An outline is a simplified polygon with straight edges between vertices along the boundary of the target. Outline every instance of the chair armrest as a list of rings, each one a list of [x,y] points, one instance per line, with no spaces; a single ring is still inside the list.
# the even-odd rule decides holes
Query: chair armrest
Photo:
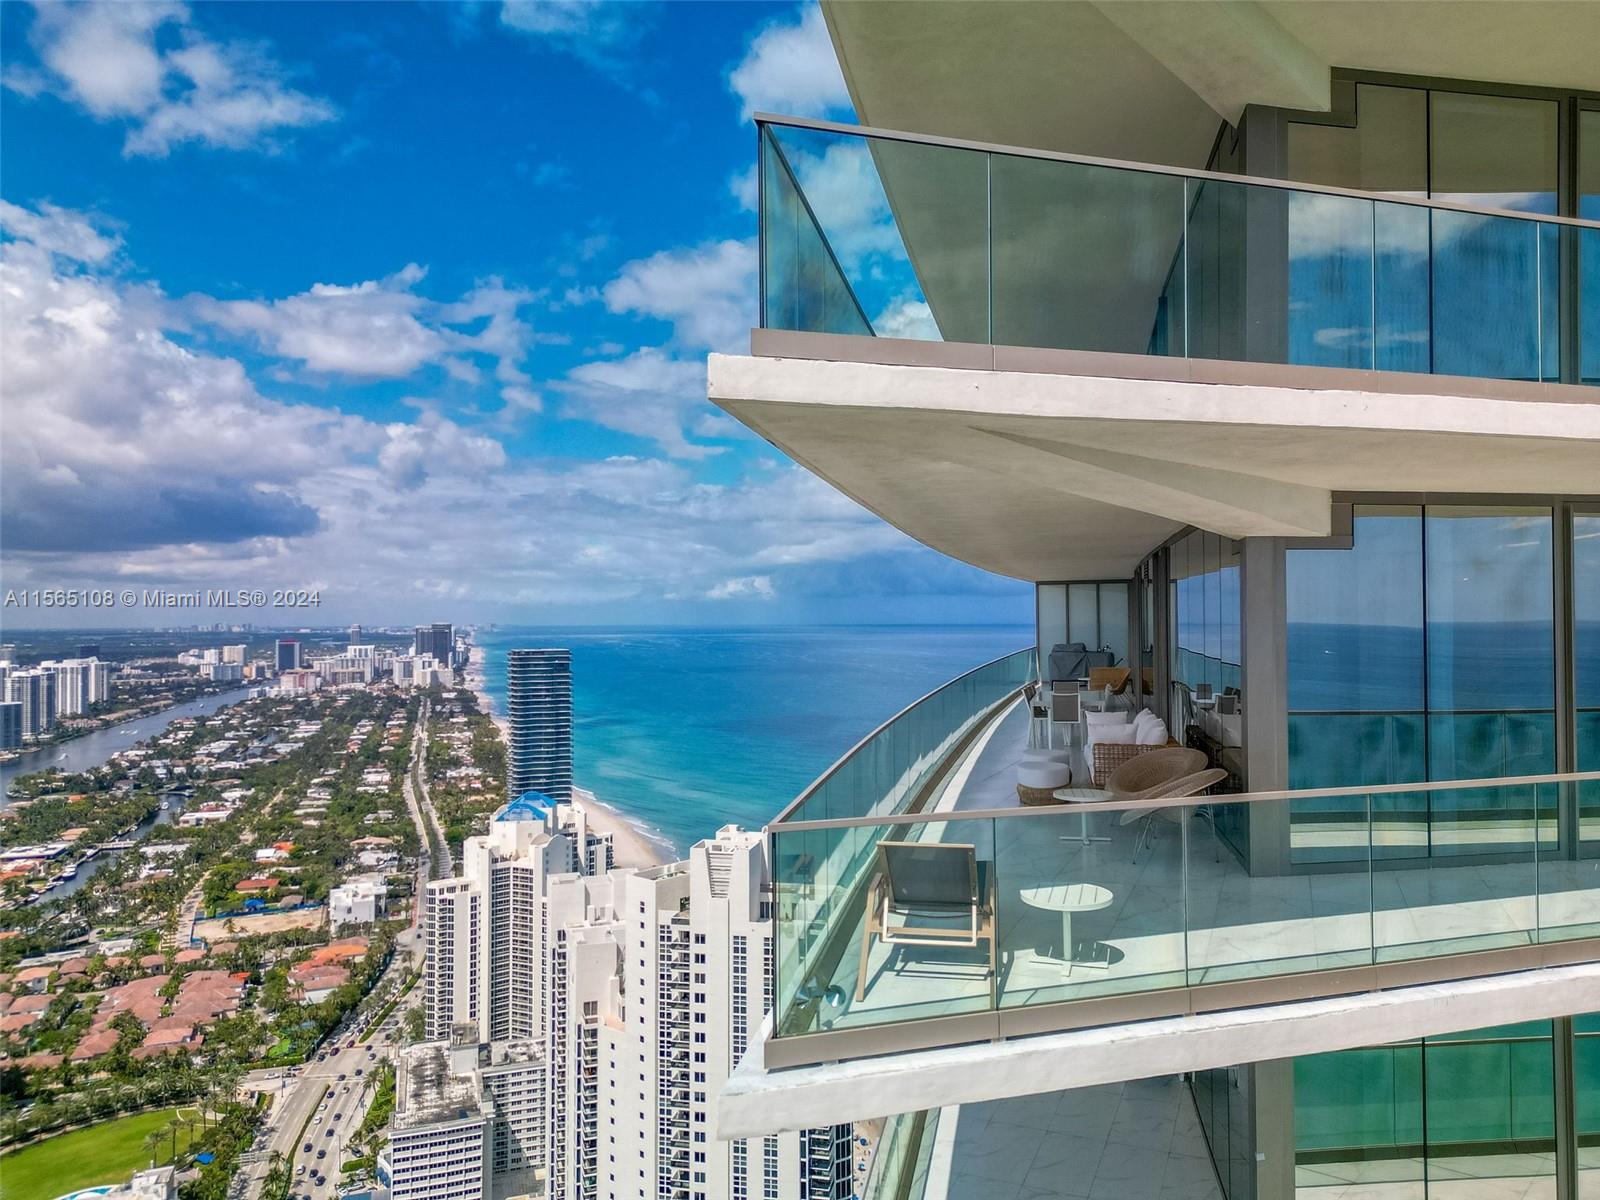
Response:
[[[1092,749],[1091,771],[1095,787],[1104,788],[1107,780],[1113,771],[1143,753],[1165,747],[1157,745],[1145,745],[1134,743],[1095,743]]]

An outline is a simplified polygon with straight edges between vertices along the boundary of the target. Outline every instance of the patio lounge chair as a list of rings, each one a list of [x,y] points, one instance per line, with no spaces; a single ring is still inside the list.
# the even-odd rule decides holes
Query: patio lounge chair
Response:
[[[1137,862],[1137,854],[1147,843],[1153,841],[1153,832],[1159,819],[1179,824],[1192,806],[1173,806],[1154,809],[1132,810],[1122,813],[1119,823],[1126,826],[1142,819],[1144,823],[1134,847],[1133,861]],[[1197,796],[1226,779],[1228,774],[1226,770],[1211,768],[1177,779],[1148,798],[1173,799]]]
[[[994,878],[989,863],[977,861],[975,846],[969,844],[882,841],[877,846],[878,869],[868,891],[855,1000],[864,1000],[871,943],[875,937],[890,946],[977,946],[980,941],[988,941],[991,979],[996,970],[996,954]]]

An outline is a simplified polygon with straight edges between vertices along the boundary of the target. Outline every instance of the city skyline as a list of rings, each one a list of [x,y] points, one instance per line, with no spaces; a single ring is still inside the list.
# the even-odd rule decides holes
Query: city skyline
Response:
[[[307,6],[5,7],[4,269],[8,287],[4,532],[8,588],[308,588],[322,592],[313,620],[424,620],[444,600],[465,620],[627,623],[808,622],[859,619],[966,622],[1004,596],[1026,617],[1025,590],[935,556],[803,472],[704,402],[704,352],[742,347],[754,322],[755,239],[749,113],[771,105],[837,117],[850,108],[818,11],[811,5],[635,5],[624,9],[519,3],[430,8]],[[62,626],[72,619],[7,606],[0,621]],[[431,546],[425,569],[393,550],[396,536]],[[216,65],[204,88],[193,84],[202,60]]]

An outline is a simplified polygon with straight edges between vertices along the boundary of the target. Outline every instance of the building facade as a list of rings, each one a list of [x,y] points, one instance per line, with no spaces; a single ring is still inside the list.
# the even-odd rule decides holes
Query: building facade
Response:
[[[298,670],[302,667],[301,646],[297,639],[278,639],[275,643],[275,667],[280,672]]]
[[[1600,900],[1595,815],[1600,782],[1600,71],[1600,8],[1551,4],[1355,7],[1315,0],[1201,5],[824,3],[821,11],[861,124],[760,117],[761,317],[748,354],[710,357],[710,398],[848,496],[947,556],[1035,586],[1033,644],[948,683],[871,736],[772,824],[776,982],[773,1029],[722,1093],[719,1131],[745,1139],[830,1117],[887,1118],[867,1196],[959,1196],[1024,1184],[1037,1196],[1179,1194],[1261,1200],[1533,1194],[1578,1200],[1600,1187],[1600,945],[1586,916]],[[1167,1123],[1196,1126],[1208,1170],[1188,1179],[1146,1138],[1137,1157],[1070,1093],[1182,1075]],[[895,944],[896,875],[945,861],[944,902],[971,920],[964,947]],[[1043,1150],[1023,1132],[1039,1122],[1076,1140],[1051,1148],[1051,1170],[986,1176]]]
[[[507,795],[513,798],[534,790],[562,803],[572,800],[572,702],[571,651],[564,649],[512,649],[507,655]]]

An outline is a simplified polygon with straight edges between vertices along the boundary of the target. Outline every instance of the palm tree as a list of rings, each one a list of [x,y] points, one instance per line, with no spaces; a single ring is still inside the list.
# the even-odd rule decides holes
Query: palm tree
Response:
[[[165,1127],[164,1132],[170,1137],[171,1147],[171,1153],[168,1161],[175,1163],[177,1159],[177,1138],[180,1131],[188,1122],[175,1112],[172,1118]]]
[[[153,1169],[156,1165],[156,1153],[165,1136],[165,1129],[156,1129],[146,1135],[143,1141],[143,1148],[150,1154],[150,1165]]]

